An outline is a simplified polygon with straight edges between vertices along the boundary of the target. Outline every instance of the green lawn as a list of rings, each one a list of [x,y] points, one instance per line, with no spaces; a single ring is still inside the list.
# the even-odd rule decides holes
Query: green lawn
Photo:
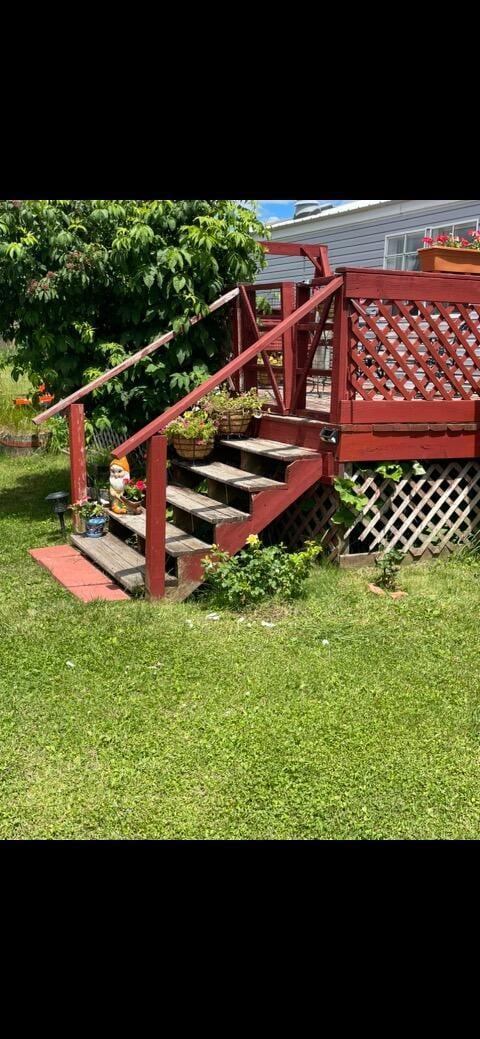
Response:
[[[69,487],[63,459],[0,460],[0,626],[0,839],[391,840],[480,839],[479,570],[444,562],[408,568],[400,575],[409,597],[398,603],[366,592],[366,573],[338,572],[325,566],[313,577],[308,598],[290,609],[269,607],[241,621],[224,613],[219,621],[207,620],[205,608],[195,604],[154,607],[144,602],[82,605],[27,556],[27,548],[56,543],[56,522],[42,499],[49,491]],[[261,620],[274,621],[274,628],[262,627]]]

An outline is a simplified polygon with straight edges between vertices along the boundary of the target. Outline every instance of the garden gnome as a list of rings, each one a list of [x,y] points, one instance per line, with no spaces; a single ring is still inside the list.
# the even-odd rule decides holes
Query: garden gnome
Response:
[[[123,491],[125,483],[130,479],[129,463],[125,456],[119,459],[113,458],[110,464],[110,496],[111,508],[114,513],[121,514],[125,514],[127,509],[122,500]]]

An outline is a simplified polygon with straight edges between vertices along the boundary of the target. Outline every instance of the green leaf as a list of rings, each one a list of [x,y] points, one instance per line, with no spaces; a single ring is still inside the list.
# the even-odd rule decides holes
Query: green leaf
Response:
[[[340,525],[348,528],[354,525],[358,518],[357,513],[350,509],[343,504],[332,517],[332,522],[336,525]]]

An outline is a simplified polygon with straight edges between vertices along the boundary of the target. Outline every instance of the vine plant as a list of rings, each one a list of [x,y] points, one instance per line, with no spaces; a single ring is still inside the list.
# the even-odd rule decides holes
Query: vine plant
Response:
[[[368,504],[368,497],[358,491],[355,479],[348,477],[336,477],[333,483],[340,500],[340,506],[332,518],[332,522],[347,529],[351,528],[357,523]],[[426,470],[419,461],[411,462],[383,462],[372,468],[362,469],[358,471],[365,475],[369,473],[377,473],[385,480],[390,480],[396,483],[410,474],[418,476],[425,475]]]

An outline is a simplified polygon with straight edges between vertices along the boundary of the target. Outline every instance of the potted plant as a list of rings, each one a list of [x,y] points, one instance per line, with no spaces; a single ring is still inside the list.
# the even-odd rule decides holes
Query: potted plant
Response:
[[[211,452],[214,446],[214,440],[216,429],[216,422],[203,407],[185,412],[184,415],[169,424],[165,431],[176,452],[180,457],[193,461],[207,457]]]
[[[263,402],[255,389],[234,395],[229,393],[227,389],[220,389],[211,393],[203,400],[202,404],[207,412],[215,421],[218,432],[223,435],[245,433],[253,416],[261,417]]]
[[[468,273],[480,274],[480,231],[470,230],[468,234],[469,238],[462,238],[452,235],[439,235],[434,238],[428,237],[423,238],[424,248],[418,250],[421,271],[426,272]]]
[[[85,532],[87,537],[98,538],[106,534],[106,527],[108,519],[105,509],[102,503],[88,498],[86,498],[74,503],[69,506],[73,514],[74,520],[74,526],[76,530],[80,530],[81,524],[85,526]]]
[[[13,455],[26,455],[46,446],[49,438],[49,431],[39,431],[36,427],[32,427],[32,420],[36,413],[29,403],[23,407],[18,407],[13,404],[2,407],[2,424],[0,428],[0,451]]]
[[[146,481],[142,480],[133,480],[131,479],[125,482],[123,491],[122,500],[127,508],[127,513],[135,515],[140,513],[145,501],[146,487]]]

